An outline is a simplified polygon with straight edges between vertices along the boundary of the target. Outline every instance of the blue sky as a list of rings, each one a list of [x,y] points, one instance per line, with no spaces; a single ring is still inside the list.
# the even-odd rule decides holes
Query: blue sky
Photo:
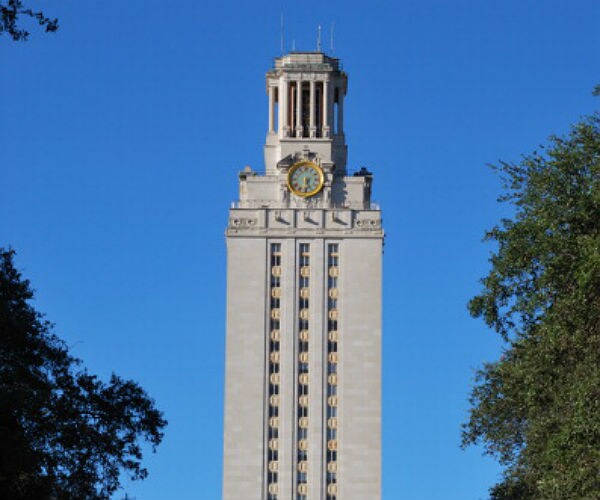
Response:
[[[329,46],[329,26],[335,22],[335,50],[350,78],[345,113],[350,171],[364,165],[375,173],[374,199],[382,205],[387,236],[384,255],[383,490],[385,500],[466,500],[483,498],[501,470],[477,449],[459,450],[460,424],[467,415],[467,398],[475,367],[500,355],[499,339],[466,313],[465,303],[479,288],[491,247],[481,242],[482,232],[509,211],[495,202],[501,184],[486,165],[500,159],[515,161],[598,106],[590,91],[599,81],[600,6],[596,1],[372,1],[234,2],[94,1],[32,2],[60,21],[60,31],[48,36],[32,27],[31,41],[17,44],[0,37],[0,245],[17,249],[17,264],[37,289],[36,303],[90,370],[106,377],[113,371],[141,382],[171,422],[157,454],[148,456],[149,478],[142,483],[125,483],[127,494],[138,499],[219,499],[221,484],[225,295],[225,229],[228,207],[237,194],[237,172],[247,164],[260,170],[268,116],[264,75],[280,52],[280,14],[285,14],[287,49],[314,50],[318,24],[323,25],[325,48]]]

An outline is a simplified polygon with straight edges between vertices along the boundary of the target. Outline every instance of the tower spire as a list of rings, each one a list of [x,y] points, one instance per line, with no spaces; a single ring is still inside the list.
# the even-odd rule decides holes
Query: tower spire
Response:
[[[318,25],[317,44],[317,52],[322,52],[321,35],[321,25]]]
[[[331,23],[330,34],[330,49],[332,56],[334,53],[334,31],[335,23],[333,22]]]
[[[281,50],[281,54],[283,57],[285,51],[284,36],[284,17],[283,13],[281,13],[280,24],[280,36]]]

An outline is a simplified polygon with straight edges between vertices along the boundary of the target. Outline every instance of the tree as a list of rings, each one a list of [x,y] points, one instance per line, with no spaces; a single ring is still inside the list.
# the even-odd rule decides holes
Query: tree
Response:
[[[40,26],[44,26],[46,32],[55,32],[58,28],[58,19],[52,19],[45,16],[42,11],[34,12],[32,9],[24,7],[22,0],[9,0],[6,2],[0,2],[0,35],[5,32],[15,41],[27,40],[29,36],[29,32],[23,28],[19,26],[19,21],[24,17],[28,17],[36,20]]]
[[[163,430],[167,423],[143,389],[135,382],[112,375],[107,384],[82,368],[81,361],[71,356],[64,342],[53,333],[53,325],[30,305],[33,293],[28,281],[15,269],[13,262],[14,251],[0,249],[0,498],[23,499],[106,499],[120,487],[119,475],[122,470],[133,479],[144,479],[148,473],[141,463],[142,457],[141,440],[148,441],[154,452],[163,438]]]
[[[463,427],[463,446],[478,443],[483,445],[486,453],[496,457],[505,468],[502,481],[490,490],[492,499],[583,499],[600,498],[600,116],[596,113],[573,126],[567,137],[551,137],[548,147],[525,157],[517,164],[501,162],[496,168],[503,178],[505,193],[499,200],[512,204],[515,216],[503,220],[486,234],[486,239],[497,242],[497,249],[491,256],[491,271],[482,281],[483,290],[468,303],[471,316],[483,318],[505,341],[504,352],[498,361],[485,364],[477,371],[475,384],[470,397],[470,417]]]

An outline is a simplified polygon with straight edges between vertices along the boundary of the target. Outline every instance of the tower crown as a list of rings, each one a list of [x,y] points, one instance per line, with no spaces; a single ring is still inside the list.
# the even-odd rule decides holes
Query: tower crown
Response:
[[[269,98],[269,114],[268,129],[265,147],[265,164],[267,173],[278,173],[280,162],[307,150],[316,155],[322,164],[330,164],[338,176],[345,173],[347,153],[343,125],[343,103],[347,88],[347,76],[341,69],[339,59],[330,57],[321,52],[293,52],[275,59],[273,68],[266,75],[266,85]]]
[[[274,65],[275,70],[282,69],[289,69],[315,71],[340,71],[340,66],[339,59],[328,56],[321,52],[293,52],[277,58],[275,58]]]

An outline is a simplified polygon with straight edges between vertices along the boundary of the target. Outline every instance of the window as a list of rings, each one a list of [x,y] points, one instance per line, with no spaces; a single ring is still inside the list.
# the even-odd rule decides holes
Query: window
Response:
[[[297,344],[298,357],[297,366],[297,421],[296,430],[298,466],[296,476],[297,500],[306,500],[308,490],[306,474],[308,455],[308,434],[309,378],[309,353],[309,331],[310,311],[309,307],[310,293],[310,245],[302,242],[299,246],[298,271],[298,318],[297,329],[298,333]]]
[[[338,345],[340,334],[338,328],[339,313],[338,304],[339,291],[338,286],[338,279],[340,275],[339,258],[339,244],[332,243],[327,245],[327,327],[328,327],[326,344],[327,348],[327,358],[326,410],[326,444],[325,451],[326,463],[325,478],[327,495],[325,500],[337,500],[337,452],[338,444],[337,440],[338,420],[337,412],[338,404],[337,388],[338,382],[338,364],[339,360]]]
[[[270,286],[270,309],[269,313],[267,371],[268,375],[268,430],[266,434],[266,455],[265,459],[267,463],[266,481],[267,485],[267,500],[277,500],[278,490],[278,453],[279,413],[280,395],[279,397],[280,374],[280,315],[281,281],[282,270],[281,265],[281,243],[271,243],[270,248],[270,276],[269,280]]]

